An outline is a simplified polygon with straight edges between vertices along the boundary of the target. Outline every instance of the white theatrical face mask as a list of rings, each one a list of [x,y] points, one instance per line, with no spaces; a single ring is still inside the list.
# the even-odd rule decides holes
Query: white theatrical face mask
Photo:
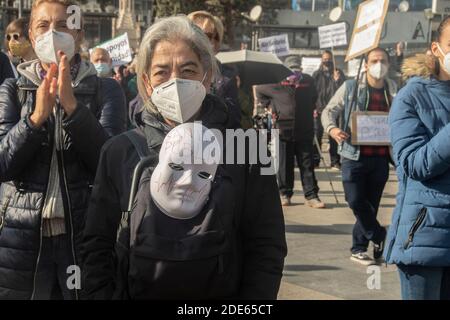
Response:
[[[206,203],[210,192],[212,183],[215,177],[219,161],[217,157],[217,152],[221,153],[220,145],[215,135],[210,131],[199,123],[186,123],[178,126],[171,130],[165,138],[159,154],[159,162],[154,171],[151,177],[150,189],[151,195],[156,205],[162,212],[171,217],[177,219],[189,219],[195,217],[202,210]],[[204,139],[206,132],[210,134],[216,138],[213,140],[208,138]],[[207,151],[216,148],[216,153],[212,157]]]
[[[444,57],[444,61],[443,59],[442,64],[446,72],[450,75],[450,52],[446,54],[444,53],[439,44],[438,43],[438,48],[441,53]]]
[[[50,29],[50,30],[36,38],[35,45],[34,49],[36,54],[40,61],[47,64],[52,63],[58,64],[59,62],[58,51],[60,50],[64,52],[70,62],[75,53],[75,40],[71,34]]]
[[[380,62],[377,63],[370,66],[368,71],[371,76],[377,80],[381,80],[382,79],[387,75],[388,71],[388,67],[384,64]]]
[[[153,103],[164,118],[174,121],[178,123],[183,123],[189,121],[200,109],[206,94],[206,90],[203,84],[206,74],[205,75],[202,82],[193,80],[174,78],[154,88],[151,97]]]

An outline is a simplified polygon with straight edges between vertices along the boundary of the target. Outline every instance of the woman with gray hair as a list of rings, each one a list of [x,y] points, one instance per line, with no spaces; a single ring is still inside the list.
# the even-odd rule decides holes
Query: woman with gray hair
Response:
[[[275,299],[279,288],[285,256],[287,251],[284,230],[284,221],[274,175],[261,175],[259,166],[224,164],[211,165],[182,163],[171,160],[182,142],[184,148],[192,142],[187,137],[173,132],[200,120],[203,127],[224,135],[228,118],[228,109],[220,99],[209,93],[210,84],[216,72],[212,48],[205,34],[184,16],[162,19],[148,29],[141,43],[137,65],[138,89],[145,106],[134,118],[137,128],[108,141],[102,151],[84,231],[83,279],[82,287],[87,298],[92,299],[216,299],[220,298]],[[173,149],[168,153],[166,145]]]

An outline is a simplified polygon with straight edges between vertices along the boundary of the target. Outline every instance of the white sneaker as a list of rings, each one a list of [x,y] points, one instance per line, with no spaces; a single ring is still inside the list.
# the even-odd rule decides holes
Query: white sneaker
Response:
[[[371,265],[375,263],[375,261],[367,255],[367,252],[358,252],[360,253],[352,254],[350,259],[355,262],[359,263],[363,265]]]

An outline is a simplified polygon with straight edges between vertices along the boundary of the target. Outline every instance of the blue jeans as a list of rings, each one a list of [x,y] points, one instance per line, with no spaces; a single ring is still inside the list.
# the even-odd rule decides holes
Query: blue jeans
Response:
[[[343,158],[342,163],[342,179],[346,201],[356,217],[356,222],[353,229],[353,244],[351,249],[351,253],[366,252],[370,241],[378,243],[382,241],[386,235],[386,230],[381,226],[377,220],[377,216],[379,205],[385,185],[388,179],[389,173],[389,163],[387,157],[367,157],[361,156],[359,160],[355,161]]]
[[[450,267],[436,267],[414,266],[398,265],[401,285],[401,294],[403,300],[450,300]]]

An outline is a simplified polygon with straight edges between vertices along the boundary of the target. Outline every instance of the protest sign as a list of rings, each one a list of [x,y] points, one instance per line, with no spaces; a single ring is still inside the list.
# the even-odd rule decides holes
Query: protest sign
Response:
[[[359,56],[377,47],[379,43],[383,27],[389,4],[389,0],[367,0],[359,5],[352,36],[345,61],[346,62]]]
[[[365,145],[386,146],[390,146],[390,130],[388,120],[389,113],[385,112],[352,112],[352,145]]]
[[[302,62],[301,69],[302,67],[302,72],[306,74],[311,75],[317,70],[318,70],[321,64],[321,58],[309,57],[304,57],[302,58]]]
[[[346,22],[339,23],[330,25],[322,26],[318,28],[320,48],[333,48],[338,46],[347,45],[347,33]]]
[[[118,66],[132,62],[132,52],[130,47],[127,33],[122,34],[122,35],[105,42],[95,47],[96,48],[98,47],[106,49],[109,53],[111,57],[112,61],[112,67]],[[89,52],[91,53],[93,49],[90,49]]]
[[[282,35],[279,35],[270,37],[262,38],[258,39],[259,47],[260,47],[260,51],[265,52],[269,52],[273,53],[279,57],[289,55],[289,42],[287,33]]]

